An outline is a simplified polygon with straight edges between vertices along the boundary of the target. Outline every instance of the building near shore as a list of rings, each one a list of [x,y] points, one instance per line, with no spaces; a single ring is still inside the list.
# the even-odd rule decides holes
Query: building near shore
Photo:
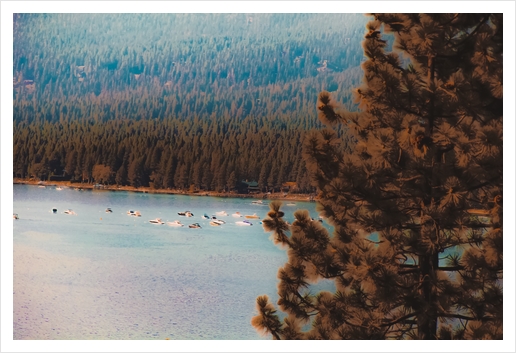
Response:
[[[261,191],[260,186],[259,188],[258,182],[254,181],[242,180],[238,183],[237,188],[237,192],[240,193],[250,194],[255,193],[260,193]]]

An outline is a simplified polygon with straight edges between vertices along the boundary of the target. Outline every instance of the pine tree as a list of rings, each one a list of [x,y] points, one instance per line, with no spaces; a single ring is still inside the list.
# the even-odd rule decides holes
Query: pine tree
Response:
[[[356,95],[361,111],[356,113],[343,112],[328,91],[319,95],[318,107],[320,120],[328,126],[345,125],[354,147],[352,153],[345,152],[344,141],[330,128],[308,135],[304,144],[304,158],[314,184],[320,189],[318,211],[335,228],[332,235],[305,211],[297,211],[291,228],[285,223],[278,203],[271,203],[271,210],[263,223],[266,230],[274,233],[275,241],[288,247],[288,262],[279,272],[279,308],[288,315],[281,323],[268,298],[258,297],[258,314],[252,322],[258,330],[264,330],[275,338],[342,339],[503,339],[503,238],[502,91],[502,14],[374,14],[374,20],[368,23],[363,47],[367,59],[363,64],[364,80]],[[333,279],[337,291],[312,294],[309,285],[321,278]],[[394,37],[394,51],[387,52],[388,43],[382,36],[381,28]],[[300,327],[311,322],[311,328],[304,332]]]
[[[170,156],[165,162],[165,158],[163,161],[164,165],[165,165],[163,175],[163,187],[168,188],[170,188],[174,186],[174,182],[175,166],[174,157],[175,156],[171,155]]]
[[[144,161],[144,157],[138,157],[140,158],[136,158],[129,164],[127,176],[131,186],[138,187],[140,187],[144,185],[144,171],[143,167]]]
[[[117,185],[122,186],[127,184],[127,176],[128,174],[127,169],[124,163],[123,163],[117,171],[115,177],[115,181]]]
[[[228,191],[231,191],[235,189],[238,181],[234,171],[233,171],[229,174],[226,185],[228,187]]]
[[[266,188],[264,189],[268,190],[267,187],[268,186],[267,181],[267,177],[269,172],[269,168],[268,164],[270,163],[263,163],[261,167],[259,176],[258,180],[258,184],[263,191],[264,187]]]

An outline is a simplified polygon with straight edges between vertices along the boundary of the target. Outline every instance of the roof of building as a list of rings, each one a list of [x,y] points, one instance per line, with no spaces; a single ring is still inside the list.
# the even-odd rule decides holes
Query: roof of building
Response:
[[[249,187],[258,187],[258,182],[254,181],[252,181],[242,180],[242,183],[247,185]]]

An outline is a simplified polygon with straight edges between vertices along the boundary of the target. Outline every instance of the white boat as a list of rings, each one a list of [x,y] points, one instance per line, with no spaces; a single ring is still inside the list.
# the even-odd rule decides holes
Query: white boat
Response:
[[[204,219],[210,219],[210,218],[206,213],[201,217]]]
[[[167,222],[166,224],[170,226],[177,227],[182,227],[184,226],[180,221],[176,220],[172,222]]]
[[[131,210],[127,211],[127,213],[129,216],[133,216],[140,217],[141,215],[142,214],[138,211],[134,211]]]
[[[210,219],[213,221],[218,222],[222,224],[225,224],[226,222],[217,218],[216,216],[212,216]]]
[[[37,187],[42,188],[46,188],[46,186],[44,185],[40,185]]]
[[[263,201],[261,200],[254,200],[256,201],[252,201],[251,204],[259,205],[263,205]]]
[[[164,224],[164,222],[159,218],[158,218],[148,221],[153,224]]]
[[[184,211],[186,212],[178,212],[179,217],[180,216],[191,217],[194,215],[193,213],[189,211]]]
[[[290,206],[296,206],[296,203],[294,203],[290,202],[292,203],[288,203],[285,205]]]
[[[63,212],[65,214],[72,215],[76,215],[76,214],[73,210],[69,209]]]
[[[59,191],[64,190],[60,187],[56,187],[55,189]]]
[[[203,228],[198,224],[200,223],[193,223],[195,224],[191,224],[190,223],[189,228]]]
[[[251,221],[245,220],[242,221],[238,221],[234,224],[241,226],[250,226],[254,225],[250,222]]]
[[[112,209],[110,208],[108,208],[104,211],[107,213],[112,213]]]
[[[217,214],[215,215],[222,216],[228,216],[228,214],[224,211],[220,211],[215,213]]]
[[[214,221],[210,221],[210,225],[215,226],[220,226],[225,223],[226,222],[224,222],[220,220],[212,220]]]
[[[232,214],[232,216],[238,218],[243,216],[239,213],[241,212],[234,212],[236,213]]]
[[[252,219],[259,219],[259,216],[255,213],[252,215],[245,215],[245,218]]]
[[[18,214],[14,213],[13,214],[13,219],[18,220],[19,218]]]

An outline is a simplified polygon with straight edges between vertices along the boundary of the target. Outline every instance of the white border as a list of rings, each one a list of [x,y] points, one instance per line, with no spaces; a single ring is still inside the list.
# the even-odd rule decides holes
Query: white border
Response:
[[[210,351],[217,352],[264,351],[309,352],[367,351],[376,352],[422,352],[443,351],[466,352],[515,352],[514,335],[510,332],[515,332],[514,317],[514,299],[515,237],[514,216],[515,204],[514,171],[515,133],[514,84],[514,65],[515,3],[511,1],[362,1],[358,2],[332,1],[283,1],[267,2],[253,1],[245,2],[223,1],[180,1],[176,2],[144,1],[117,2],[109,1],[1,1],[1,8],[1,146],[1,299],[1,352],[73,352],[100,351],[123,352]],[[374,12],[504,12],[504,91],[506,99],[504,105],[505,120],[504,125],[504,178],[506,182],[504,202],[506,211],[504,248],[506,254],[504,262],[505,271],[504,288],[504,323],[505,339],[501,341],[457,341],[435,342],[394,341],[302,341],[122,341],[13,341],[12,251],[13,247],[11,215],[13,206],[12,177],[13,158],[12,153],[12,23],[13,13],[86,13],[171,13],[175,12],[182,13],[330,13],[334,12],[365,13]]]

